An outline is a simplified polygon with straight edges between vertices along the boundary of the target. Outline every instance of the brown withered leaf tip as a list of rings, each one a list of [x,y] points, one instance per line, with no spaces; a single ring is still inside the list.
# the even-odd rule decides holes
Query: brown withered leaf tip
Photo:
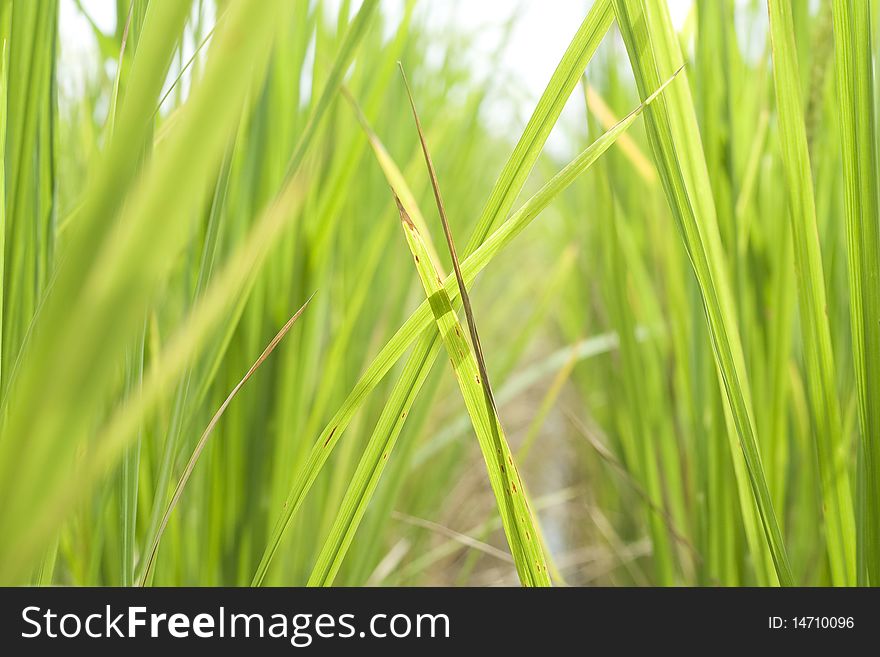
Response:
[[[402,76],[428,172],[437,207],[453,266],[468,327],[475,358],[480,376],[482,388],[496,420],[500,423],[495,402],[486,367],[469,297],[443,202],[436,173],[424,134],[412,93],[401,62],[397,63]]]
[[[401,220],[412,230],[417,232],[415,226],[401,202],[396,192],[392,188],[392,191],[399,213]]]

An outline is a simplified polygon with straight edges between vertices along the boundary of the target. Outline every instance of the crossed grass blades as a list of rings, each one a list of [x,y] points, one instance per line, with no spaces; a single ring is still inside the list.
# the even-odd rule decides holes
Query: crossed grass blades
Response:
[[[428,25],[420,2],[406,2],[397,13],[375,0],[336,3],[235,0],[221,3],[118,0],[111,31],[76,2],[0,0],[0,537],[0,582],[16,584],[520,584],[876,585],[880,580],[880,348],[880,228],[877,159],[876,1],[698,0],[677,30],[664,0],[595,0],[521,130],[495,116],[512,81],[496,78],[504,45],[484,63],[493,76],[477,78],[471,36]],[[77,11],[94,36],[84,75],[72,76],[59,21]],[[553,130],[568,147],[568,157],[544,149]],[[412,89],[400,79],[397,62],[405,62]],[[419,211],[433,197],[439,214]],[[461,249],[451,236],[471,231]]]

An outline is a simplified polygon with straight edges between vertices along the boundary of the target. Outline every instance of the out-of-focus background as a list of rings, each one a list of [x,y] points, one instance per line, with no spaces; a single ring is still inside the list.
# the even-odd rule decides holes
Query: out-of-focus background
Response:
[[[462,259],[531,199],[547,199],[516,237],[491,253],[472,288],[473,307],[502,423],[536,515],[554,583],[574,585],[776,584],[731,416],[725,411],[702,287],[640,117],[584,174],[559,183],[558,172],[640,104],[629,49],[605,1],[381,2],[367,12],[357,0],[278,2],[248,13],[240,0],[197,0],[181,12],[154,0],[2,2],[6,149],[1,385],[5,422],[0,454],[0,493],[17,496],[0,527],[17,539],[7,545],[7,580],[65,584],[247,585],[322,583],[349,585],[512,585],[518,581],[474,431],[443,346],[423,357],[418,339],[434,323],[404,323],[425,299],[389,190],[389,179],[408,187],[445,276],[452,269],[397,61],[407,71]],[[735,323],[764,475],[796,580],[805,584],[840,583],[828,545],[810,382],[798,306],[766,5],[756,0],[647,1],[686,65],[674,84],[691,92],[686,118],[699,127],[699,164],[708,174]],[[851,344],[843,186],[831,11],[827,3],[793,1],[790,12],[812,181],[838,413],[833,452],[856,497],[859,426]],[[282,325],[315,292],[300,319],[225,409],[189,473],[187,464],[211,418]],[[514,150],[534,112],[553,130],[533,138],[534,158]],[[521,188],[498,189],[513,160],[522,166]],[[490,224],[479,224],[500,191],[512,194]],[[568,82],[553,77],[558,65],[573,74]],[[567,100],[544,92],[566,87]]]
[[[505,134],[508,126],[524,124],[544,90],[562,55],[584,17],[589,1],[552,0],[546,4],[526,1],[489,0],[484,2],[451,1],[426,4],[415,9],[419,19],[442,42],[425,43],[426,57],[434,64],[441,62],[449,45],[447,38],[454,33],[467,40],[466,55],[472,80],[491,86],[493,92],[487,100],[483,111],[486,128]],[[94,66],[98,47],[94,35],[95,27],[105,33],[114,32],[116,25],[116,3],[108,0],[60,0],[60,44],[63,55],[60,61],[61,82],[73,91]],[[670,18],[677,29],[682,29],[693,7],[693,0],[668,0]],[[569,130],[583,130],[578,109],[582,99],[575,97],[563,116]],[[393,24],[407,12],[404,0],[384,0],[382,10]],[[574,150],[558,129],[549,139],[550,148],[574,156]],[[326,3],[328,13],[336,13],[340,7],[340,0],[332,0]],[[189,41],[183,44],[185,56],[190,57],[196,44]],[[203,10],[213,17],[213,7],[207,2]],[[737,0],[738,4],[747,7],[748,1]],[[352,15],[358,6],[349,3]]]

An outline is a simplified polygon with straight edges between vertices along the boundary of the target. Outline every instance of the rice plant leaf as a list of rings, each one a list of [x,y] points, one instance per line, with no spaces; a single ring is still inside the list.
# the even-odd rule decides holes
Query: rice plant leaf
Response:
[[[330,72],[322,88],[321,94],[311,112],[288,164],[287,175],[290,176],[300,165],[316,133],[316,128],[326,114],[328,108],[338,91],[346,72],[349,67],[353,57],[361,42],[378,5],[378,0],[364,0],[355,17],[347,31],[342,44],[335,58]]]
[[[5,172],[7,167],[7,129],[10,45],[11,17],[11,3],[3,3],[0,7],[0,171]],[[0,177],[0,223],[0,281],[2,281],[6,270],[5,254],[6,250],[7,206],[6,176],[4,172]],[[6,304],[5,293],[5,286],[0,283],[0,342],[4,337],[4,309]],[[0,344],[0,383],[6,374],[4,370],[5,366],[2,344]]]
[[[501,171],[464,252],[466,256],[475,250],[498,223],[504,219],[510,211],[564,106],[585,70],[598,45],[611,26],[614,16],[610,0],[596,0],[565,53],[550,80],[509,159]]]
[[[634,168],[647,184],[652,186],[657,183],[657,175],[653,165],[645,155],[630,135],[623,135],[618,141],[618,148],[630,162]],[[588,84],[585,77],[583,86],[586,105],[590,112],[598,118],[603,128],[607,131],[618,122],[618,118],[599,93],[592,85]]]
[[[370,364],[351,392],[314,443],[303,470],[296,476],[252,581],[255,586],[263,582],[272,558],[289,523],[357,409],[414,340],[419,340],[389,398],[379,421],[389,423],[390,433],[376,432],[367,450],[382,454],[386,444],[392,445],[402,426],[400,416],[414,399],[419,386],[428,377],[424,367],[429,369],[439,351],[428,303],[423,303],[395,334]],[[511,209],[551,130],[586,66],[611,24],[612,18],[610,0],[597,0],[565,52],[515,148],[498,178],[465,251],[466,256],[476,253],[496,224],[504,220]],[[588,157],[578,158],[520,209],[505,225],[514,229],[498,239],[509,241],[546,206],[557,193],[589,165],[586,160],[600,153],[594,152]],[[455,280],[451,277],[446,279],[447,292],[453,292]],[[621,121],[627,128],[634,116]],[[462,267],[466,280],[468,264],[466,260]],[[626,128],[607,133],[619,136]],[[483,251],[488,263],[493,254]],[[503,248],[498,244],[494,253]],[[400,411],[392,414],[394,407]]]
[[[192,472],[213,431],[226,409],[240,390],[275,349],[304,311],[314,296],[314,293],[289,319],[276,334],[244,375],[234,387],[214,414],[200,437],[179,479],[162,517],[157,534],[148,549],[148,554],[142,573],[137,580],[142,587],[150,576],[157,555],[160,542],[169,519],[180,498]]]
[[[123,75],[124,67],[123,67],[126,48],[134,10],[133,2],[130,6],[125,22],[119,53],[117,60],[117,69],[110,101],[110,110],[108,113],[107,124],[112,135],[116,110],[119,99],[120,85]]]
[[[300,205],[303,194],[298,180],[294,178],[244,242],[216,276],[200,300],[187,316],[180,330],[169,340],[167,345],[155,359],[146,373],[142,384],[109,419],[99,436],[98,444],[85,471],[72,479],[70,486],[82,487],[114,463],[135,432],[140,418],[154,410],[171,385],[186,367],[191,356],[203,349],[206,338],[219,321],[229,313],[229,307],[246,297],[267,254],[277,241],[277,237],[287,224],[286,218]]]
[[[786,586],[794,582],[781,531],[771,499],[757,443],[750,391],[731,287],[721,242],[713,198],[692,100],[686,77],[682,76],[647,112],[647,132],[664,190],[695,274],[702,298],[720,384],[724,394],[725,410],[738,440],[730,439],[741,502],[754,559],[760,564],[769,552],[778,581]],[[614,0],[614,9],[640,94],[643,98],[654,88],[665,73],[681,66],[682,56],[666,4],[660,0]],[[752,519],[757,512],[766,548],[757,543]]]
[[[516,471],[521,504],[530,515],[530,497],[526,487],[519,478],[517,469],[505,439],[486,365],[481,343],[468,292],[461,271],[460,264],[442,197],[436,173],[412,93],[402,64],[398,62],[424,157],[448,249],[453,266],[457,284],[470,335],[470,346],[475,359],[483,393],[485,412],[489,415],[493,444],[501,444],[508,449],[510,467]],[[541,528],[537,520],[530,517],[527,526],[520,528],[520,538],[525,530],[528,541],[536,546],[536,553],[544,562],[543,569],[546,579],[536,579],[543,585],[550,586],[550,577],[545,552],[547,548]],[[395,197],[402,218],[406,216],[406,212],[399,200]],[[470,379],[459,376],[459,383],[472,386]],[[518,570],[522,573],[526,569],[522,566],[531,565],[530,561],[525,564],[518,564]],[[553,576],[562,580],[554,563]],[[421,239],[421,233],[416,226],[413,231]],[[542,569],[538,568],[537,573],[532,572],[532,577],[536,574],[540,577]],[[435,272],[440,260],[433,260]],[[515,482],[509,481],[505,483],[515,488]],[[501,471],[505,474],[505,468],[502,462]],[[407,219],[405,225],[413,224]],[[446,350],[451,353],[449,343]],[[487,462],[490,471],[493,466]],[[521,573],[520,580],[525,583]],[[426,255],[430,260],[430,252]],[[438,322],[438,328],[442,329]]]
[[[173,132],[153,157],[144,174],[129,188],[141,161],[139,146],[149,132],[150,116],[161,89],[179,29],[188,14],[189,3],[151,3],[132,66],[128,87],[117,114],[113,140],[63,257],[52,288],[40,313],[25,363],[17,380],[0,449],[0,491],[19,491],[2,518],[3,531],[16,539],[3,542],[0,581],[15,577],[34,544],[45,541],[50,523],[31,523],[33,516],[58,519],[46,505],[58,495],[73,449],[87,431],[113,379],[113,359],[142,326],[144,310],[173,262],[173,256],[187,238],[190,223],[241,114],[242,102],[267,62],[280,3],[240,1],[231,6],[229,20],[213,43],[211,64],[190,96]],[[47,395],[53,400],[51,412],[44,412]],[[117,220],[125,196],[125,221]],[[256,38],[241,41],[241,33],[252,33]],[[31,438],[26,445],[20,438],[24,434]],[[87,376],[89,386],[80,385]]]
[[[433,315],[448,353],[480,445],[512,555],[522,584],[526,586],[550,586],[550,580],[534,521],[525,496],[522,483],[508,444],[479,370],[475,353],[468,344],[449,298],[417,230],[400,202],[396,198],[402,224],[419,276],[432,309]]]
[[[825,294],[825,281],[822,263],[807,139],[801,102],[797,55],[790,4],[784,1],[768,0],[774,76],[783,160],[786,179],[798,285],[798,294],[805,353],[807,386],[820,470],[827,548],[833,583],[839,586],[855,584],[855,528],[847,465],[847,445],[842,428]]]
[[[393,446],[407,412],[437,355],[440,345],[433,323],[432,311],[429,302],[425,301],[410,316],[375,358],[313,446],[303,471],[298,475],[284,504],[272,535],[252,581],[255,586],[261,584],[288,523],[299,508],[343,431],[364,400],[415,339],[419,340],[386,404],[362,461],[366,463],[369,454],[374,458],[375,468],[364,466],[365,470],[379,469],[369,479],[371,488],[377,485],[387,448]],[[545,209],[553,199],[590,167],[632,124],[645,108],[664,90],[671,78],[618,124],[599,138],[549,181],[461,263],[461,271],[466,284],[470,284],[481,270]],[[453,303],[457,298],[458,290],[456,277],[449,274],[442,285]],[[391,428],[387,435],[379,432],[379,427],[388,424]],[[366,504],[365,500],[358,514],[362,514]]]
[[[164,103],[171,94],[177,89],[186,73],[191,67],[199,55],[208,44],[213,36],[216,29],[226,15],[224,11],[217,19],[215,23],[209,31],[204,36],[187,61],[181,68],[177,75],[168,87],[163,95],[159,100],[154,111],[154,116],[160,111]]]
[[[427,224],[418,207],[413,194],[403,174],[387,150],[370,125],[360,106],[349,90],[344,85],[341,89],[344,96],[349,103],[369,142],[375,157],[387,179],[394,189],[399,190],[400,197],[404,200],[405,206],[412,209],[411,218],[423,233],[427,233]],[[429,235],[425,240],[426,245],[436,262],[439,262],[439,256]]]
[[[402,65],[398,62],[415,123],[421,147],[429,174],[430,181],[452,263],[460,297],[467,321],[471,342],[485,395],[493,413],[497,415],[497,410],[489,379],[467,288],[462,274],[459,260],[443,202],[435,169],[430,154],[412,93]],[[406,214],[405,210],[397,197],[395,197],[400,213]],[[415,225],[407,215],[405,223]],[[432,259],[436,270],[439,259]],[[420,237],[422,233],[418,232],[419,238],[423,243],[426,241]]]
[[[17,378],[14,391],[10,386],[10,369],[4,370],[4,404],[11,409],[0,439],[0,489],[9,501],[0,523],[9,538],[0,548],[4,564],[0,569],[0,580],[9,582],[22,575],[21,561],[30,555],[28,532],[45,501],[43,495],[54,485],[71,453],[72,435],[79,436],[72,418],[84,418],[83,410],[99,399],[103,381],[99,369],[111,359],[98,357],[88,386],[64,384],[90,370],[70,355],[83,356],[90,364],[89,351],[110,344],[101,330],[76,332],[88,321],[100,320],[100,316],[75,304],[105,232],[137,170],[141,149],[150,131],[149,120],[141,109],[158,96],[179,34],[189,7],[187,2],[174,3],[156,3],[150,14],[152,28],[144,33],[141,47],[134,59],[130,75],[131,87],[117,113],[115,134],[88,193],[87,221],[77,235],[77,240],[66,245],[64,255],[34,331],[37,346],[29,350],[28,365]],[[24,341],[5,332],[2,340],[7,363],[12,361]],[[28,133],[23,126],[8,126],[14,153]],[[49,3],[17,3],[14,15],[26,18],[22,11],[49,10]],[[31,94],[16,92],[11,98],[10,108],[30,101],[37,89],[34,85]],[[19,320],[29,321],[36,310],[17,300]],[[13,166],[12,189],[18,189],[18,175],[34,168]],[[46,395],[53,399],[51,412],[45,412]],[[27,45],[28,51],[45,37],[35,37]],[[49,56],[50,48],[36,48],[39,56]],[[6,190],[15,207],[21,197]],[[11,216],[26,216],[21,205]],[[63,345],[80,342],[75,349]],[[39,113],[27,111],[33,120]],[[18,39],[28,36],[20,29]],[[13,113],[17,121],[26,117]],[[4,263],[8,274],[11,263]]]
[[[852,341],[858,397],[861,450],[864,467],[864,483],[858,506],[859,536],[857,555],[859,584],[880,585],[880,385],[880,294],[880,196],[878,178],[875,89],[870,3],[857,0],[834,0],[832,7],[839,121],[840,125],[844,188],[844,207],[846,216]]]

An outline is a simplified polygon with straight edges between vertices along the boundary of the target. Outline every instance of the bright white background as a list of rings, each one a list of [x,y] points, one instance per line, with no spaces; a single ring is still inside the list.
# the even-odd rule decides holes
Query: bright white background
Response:
[[[514,128],[522,126],[530,114],[563,53],[588,10],[593,0],[432,0],[421,4],[419,11],[424,11],[430,24],[440,31],[473,35],[470,51],[473,61],[473,73],[479,79],[492,77],[502,88],[497,95],[490,97],[487,115],[492,117],[491,128],[502,134],[518,133]],[[85,67],[81,63],[90,59],[93,66],[95,48],[92,30],[73,0],[61,0],[60,16],[62,49],[61,73],[63,89],[80,83]],[[115,28],[115,3],[110,0],[82,0],[83,6],[100,29],[110,33]],[[693,4],[693,0],[668,0],[673,22],[678,28],[683,24]],[[580,99],[574,99],[566,108],[561,121],[562,126],[582,124],[583,111]],[[571,152],[564,130],[555,130],[547,144],[550,150],[564,156]],[[382,0],[382,9],[391,18],[402,13],[403,0]],[[500,58],[496,56],[504,29],[512,16],[515,20]]]

